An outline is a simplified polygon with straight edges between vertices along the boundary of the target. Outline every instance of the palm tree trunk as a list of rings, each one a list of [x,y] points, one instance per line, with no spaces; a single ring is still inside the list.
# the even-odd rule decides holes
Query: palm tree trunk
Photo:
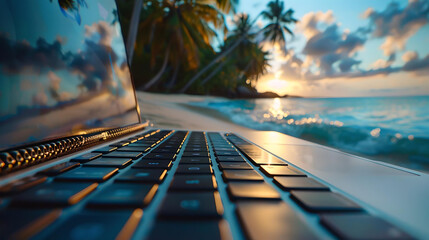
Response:
[[[174,86],[177,79],[178,74],[180,69],[180,62],[176,64],[173,74],[172,78],[170,80],[167,85],[167,89],[171,89]]]
[[[187,84],[178,92],[182,93],[186,92],[189,87],[202,75],[214,65],[223,58],[227,56],[236,48],[237,48],[242,41],[245,40],[246,36],[243,36],[237,40],[232,46],[222,53],[220,54],[211,62],[202,69],[191,79],[187,82]]]
[[[126,42],[128,61],[131,66],[134,52],[135,43],[137,36],[138,29],[142,4],[142,0],[135,0],[131,19],[128,33],[127,44]]]
[[[225,65],[227,61],[226,60],[222,62],[216,67],[216,69],[211,72],[211,73],[200,83],[204,85],[207,82],[212,78],[221,70],[222,70],[223,66]]]
[[[157,83],[162,76],[167,66],[168,61],[170,53],[170,46],[169,46],[166,51],[166,52],[163,64],[159,72],[148,82],[144,85],[143,90],[146,90],[150,88],[153,84]]]

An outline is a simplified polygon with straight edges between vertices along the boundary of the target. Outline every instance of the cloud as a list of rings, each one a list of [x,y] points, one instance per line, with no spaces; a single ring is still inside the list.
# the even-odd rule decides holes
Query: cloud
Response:
[[[404,66],[403,65],[402,70],[408,72],[412,72],[417,75],[425,75],[429,74],[429,54],[424,57],[425,58],[420,59],[417,54],[413,58],[406,62]]]
[[[418,56],[417,52],[413,51],[409,51],[405,52],[402,56],[402,60],[405,62],[410,62],[408,61],[414,60],[418,58]]]
[[[4,34],[0,33],[0,64],[4,72],[12,74],[15,73],[24,73],[26,72],[39,74],[48,70],[54,70],[61,69],[66,67],[66,62],[70,57],[70,53],[63,54],[62,50],[62,46],[60,41],[56,40],[52,43],[48,43],[45,39],[39,38],[34,47],[25,41],[17,41],[19,42],[12,41]]]
[[[96,36],[99,37],[99,43],[106,46],[110,46],[112,41],[112,37],[114,34],[115,29],[110,26],[108,22],[102,21],[98,21],[100,22],[94,23],[90,26],[85,26],[85,36],[90,37]]]
[[[410,0],[405,8],[401,8],[397,2],[392,2],[382,11],[375,11],[374,9],[370,8],[365,11],[362,16],[370,20],[369,27],[374,38],[385,38],[384,42],[380,47],[386,56],[389,56],[399,50],[403,50],[409,38],[415,34],[421,27],[428,23],[429,17],[429,2],[425,0]]]

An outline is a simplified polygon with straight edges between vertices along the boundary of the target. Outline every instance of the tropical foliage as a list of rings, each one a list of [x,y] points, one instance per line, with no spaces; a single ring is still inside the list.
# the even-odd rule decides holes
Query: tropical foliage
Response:
[[[238,0],[144,0],[141,12],[132,64],[132,71],[137,88],[148,91],[167,92],[182,92],[198,94],[208,94],[234,96],[238,88],[246,88],[252,91],[252,85],[267,71],[269,52],[263,51],[261,41],[256,40],[261,35],[265,41],[277,42],[283,47],[286,41],[285,34],[293,34],[287,25],[295,22],[292,10],[284,11],[283,2],[273,1],[268,4],[268,9],[259,15],[268,20],[268,25],[260,30],[254,26],[256,19],[252,20],[245,14],[236,14],[233,28],[229,30],[226,25],[226,16],[235,14]],[[118,1],[120,15],[126,35],[134,1],[130,0]],[[223,33],[224,37],[222,40],[218,33]]]

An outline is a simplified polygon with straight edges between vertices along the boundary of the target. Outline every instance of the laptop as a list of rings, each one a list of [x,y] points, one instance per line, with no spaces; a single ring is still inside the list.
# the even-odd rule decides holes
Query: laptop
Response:
[[[207,129],[157,129],[141,117],[130,73],[120,24],[114,0],[84,1],[36,1],[32,0],[10,1],[2,0],[0,7],[0,239],[429,239],[429,206],[429,176],[423,173],[355,156],[279,133],[248,130],[214,132]]]

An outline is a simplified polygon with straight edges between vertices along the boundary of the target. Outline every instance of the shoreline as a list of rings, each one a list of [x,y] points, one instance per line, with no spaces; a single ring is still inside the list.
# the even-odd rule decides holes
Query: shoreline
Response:
[[[137,92],[137,96],[139,101],[142,117],[151,121],[153,127],[179,129],[215,131],[230,131],[232,132],[240,130],[256,130],[247,127],[241,126],[235,123],[229,118],[217,110],[210,108],[201,106],[197,106],[192,102],[219,101],[227,101],[232,99],[221,97],[178,94],[164,94],[141,92]],[[385,154],[369,155],[357,152],[340,149],[312,136],[304,136],[298,138],[319,145],[332,148],[353,155],[371,160],[383,162],[427,173],[429,173],[429,163],[425,162],[416,162],[408,158],[413,156],[397,154]],[[416,169],[415,164],[421,165],[419,169]],[[287,133],[282,133],[288,135]]]

